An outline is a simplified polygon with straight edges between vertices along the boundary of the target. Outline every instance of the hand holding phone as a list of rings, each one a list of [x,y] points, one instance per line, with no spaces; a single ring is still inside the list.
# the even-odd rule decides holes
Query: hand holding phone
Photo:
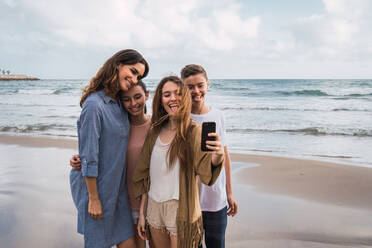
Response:
[[[215,133],[216,131],[216,123],[214,122],[203,122],[202,125],[202,129],[201,146],[201,150],[206,152],[207,151],[214,151],[206,147],[206,142],[207,140],[211,140],[214,141],[215,139],[215,137],[211,137],[207,135],[210,133]]]

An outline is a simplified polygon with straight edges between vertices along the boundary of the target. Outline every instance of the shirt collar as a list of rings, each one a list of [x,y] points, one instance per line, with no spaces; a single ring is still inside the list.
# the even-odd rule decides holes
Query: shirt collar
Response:
[[[116,103],[112,98],[106,95],[105,94],[104,90],[102,90],[98,92],[99,96],[102,97],[103,101],[107,104],[108,103]]]

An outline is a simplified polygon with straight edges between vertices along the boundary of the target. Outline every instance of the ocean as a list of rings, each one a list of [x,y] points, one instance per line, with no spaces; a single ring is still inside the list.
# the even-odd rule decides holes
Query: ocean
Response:
[[[227,143],[230,151],[251,154],[274,155],[310,159],[323,160],[369,167],[372,167],[372,80],[365,80],[347,79],[343,80],[299,79],[255,80],[251,79],[211,79],[211,85],[207,97],[207,104],[224,111],[227,134]],[[76,122],[80,112],[79,102],[82,90],[89,80],[45,80],[37,81],[0,81],[0,134],[15,135],[26,135],[77,139]],[[150,91],[150,98],[147,105],[151,111],[151,96],[159,80],[144,79]]]

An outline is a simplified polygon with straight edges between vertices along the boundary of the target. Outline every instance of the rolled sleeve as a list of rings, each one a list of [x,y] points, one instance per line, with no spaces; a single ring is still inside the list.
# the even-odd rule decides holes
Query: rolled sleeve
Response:
[[[82,175],[86,177],[98,177],[99,148],[99,144],[101,131],[102,116],[100,112],[100,108],[99,103],[96,102],[86,101],[83,106],[80,118],[79,143],[79,153],[81,158],[82,164]]]
[[[98,163],[95,161],[88,162],[86,161],[88,160],[84,159],[82,161],[82,175],[86,177],[97,177],[98,175]]]
[[[216,165],[212,165],[211,158],[206,158],[208,157],[204,156],[203,157],[200,161],[196,171],[197,175],[199,175],[200,181],[204,184],[210,186],[214,184],[219,176],[224,164],[224,159],[220,164]],[[207,155],[211,157],[210,153]]]

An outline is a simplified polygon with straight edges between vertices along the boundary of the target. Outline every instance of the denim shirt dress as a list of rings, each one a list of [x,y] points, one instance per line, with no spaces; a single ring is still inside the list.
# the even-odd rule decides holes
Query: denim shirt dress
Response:
[[[116,102],[111,98],[105,95],[103,90],[92,94],[87,98],[83,104],[80,117],[77,122],[79,146],[79,155],[81,159],[82,167],[81,171],[72,169],[70,175],[70,183],[73,200],[78,210],[78,232],[84,235],[84,239],[85,247],[97,247],[101,248],[113,246],[134,236],[133,225],[126,187],[126,173],[125,162],[130,126],[127,113],[123,108],[120,102]],[[103,218],[100,220],[93,219],[88,213],[88,194],[85,181],[85,177],[96,177],[98,193],[103,209]]]

